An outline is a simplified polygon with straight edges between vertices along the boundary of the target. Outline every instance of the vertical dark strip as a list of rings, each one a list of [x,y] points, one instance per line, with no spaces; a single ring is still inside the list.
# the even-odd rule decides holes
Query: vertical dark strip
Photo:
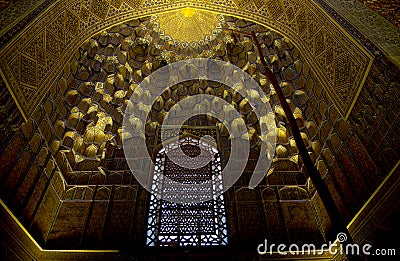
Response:
[[[89,224],[93,211],[95,200],[98,188],[98,185],[96,185],[95,188],[92,198],[89,208],[89,209],[85,222],[84,227],[82,231],[81,237],[79,243],[80,247],[81,246],[83,241]]]
[[[104,221],[103,226],[101,230],[100,241],[99,239],[100,246],[102,246],[104,241],[104,233],[106,233],[108,232],[109,224],[111,216],[113,201],[114,196],[115,192],[115,187],[113,184],[112,187],[109,201],[107,205],[106,216]]]
[[[0,135],[0,154],[2,154],[4,150],[12,139],[17,131],[21,126],[24,121],[23,117],[9,91],[8,90],[6,84],[0,76],[0,129],[2,129],[2,135]]]
[[[30,162],[29,162],[27,167],[24,171],[24,172],[21,176],[20,180],[18,180],[18,181],[11,196],[12,197],[10,201],[11,202],[15,202],[17,195],[18,192],[26,178],[27,174],[30,170],[34,164],[34,163],[36,160],[36,153],[34,152],[33,151],[30,145],[28,145],[27,148],[31,149],[32,155]],[[23,208],[21,208],[18,212],[22,211]],[[19,213],[14,213],[15,215],[19,215]],[[48,160],[46,158],[46,165]],[[16,206],[14,203],[13,206]],[[48,156],[47,158],[49,158]],[[16,210],[15,208],[14,210]]]
[[[49,178],[47,180],[45,186],[37,203],[34,210],[30,221],[29,222],[28,230],[30,230],[36,215],[38,210],[45,195],[48,189],[52,179],[56,170],[56,168],[54,168],[51,173]]]
[[[21,157],[29,142],[26,139],[21,133],[20,135],[22,136],[21,139],[22,139],[24,143],[23,144],[19,150],[17,156],[13,161],[10,168],[8,170],[4,170],[5,172],[0,178],[0,187],[2,187],[15,166],[17,166],[16,165]],[[19,134],[13,136],[15,137],[15,136]],[[7,145],[10,146],[10,144]]]
[[[274,187],[277,199],[277,203],[279,215],[281,219],[286,232],[286,238],[284,238],[284,240],[287,239],[287,242],[290,242],[290,234],[288,230],[283,212],[282,205],[281,206],[281,201],[278,188],[276,187]]]

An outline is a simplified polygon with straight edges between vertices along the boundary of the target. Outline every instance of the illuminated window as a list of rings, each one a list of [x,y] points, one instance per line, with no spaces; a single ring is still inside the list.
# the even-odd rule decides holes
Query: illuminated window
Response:
[[[186,137],[177,141],[170,143],[161,149],[156,156],[152,187],[153,193],[151,194],[148,220],[147,241],[147,246],[218,246],[227,244],[227,236],[225,212],[222,181],[221,161],[219,153],[216,148],[201,140],[190,137]],[[175,203],[165,200],[178,195],[189,195],[194,191],[189,191],[188,186],[184,189],[176,188],[172,189],[168,185],[168,181],[162,179],[162,174],[171,180],[185,184],[197,184],[207,180],[211,181],[201,194],[212,199],[207,201],[198,203]],[[200,151],[208,153],[211,159],[207,165],[195,169],[182,167],[174,163],[166,154],[170,155],[179,149],[179,146],[189,159],[198,156]],[[193,167],[197,164],[195,159],[192,160]],[[158,197],[155,195],[163,195]]]

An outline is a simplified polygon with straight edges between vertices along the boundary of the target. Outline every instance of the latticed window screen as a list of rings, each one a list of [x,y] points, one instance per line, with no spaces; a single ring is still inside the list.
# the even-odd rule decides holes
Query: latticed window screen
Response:
[[[221,160],[217,149],[206,143],[191,137],[185,137],[176,142],[170,143],[161,149],[158,153],[155,161],[155,165],[149,211],[147,238],[147,246],[214,246],[227,244],[227,236],[224,200],[222,192],[222,185]],[[175,186],[169,186],[168,181],[162,179],[162,174],[171,180],[185,184],[197,184],[209,180],[209,186],[203,187],[200,195],[213,199],[199,203],[176,203],[167,200],[179,194],[190,196],[192,192],[190,187],[178,188]],[[174,163],[166,154],[170,155],[180,147],[189,158],[190,162],[192,168],[185,168]],[[200,151],[200,147],[209,154],[211,160],[207,165],[196,167],[197,161],[190,159],[199,155]],[[199,193],[200,192],[195,192],[198,197]]]

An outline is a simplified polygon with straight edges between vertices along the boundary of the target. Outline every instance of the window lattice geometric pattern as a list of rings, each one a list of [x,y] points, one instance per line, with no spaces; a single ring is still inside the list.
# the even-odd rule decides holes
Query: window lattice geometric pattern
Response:
[[[170,143],[161,149],[156,156],[151,198],[150,202],[148,222],[147,243],[148,246],[214,246],[227,244],[227,234],[224,201],[223,194],[221,160],[217,149],[207,143],[191,137],[186,137],[177,141]],[[201,147],[203,156],[212,158],[207,165],[193,169],[189,169],[178,165],[167,156],[176,153],[179,146],[187,156],[193,158],[199,156]],[[175,203],[164,199],[172,198],[178,194],[189,195],[194,193],[199,194],[209,198],[212,194],[212,200],[198,203]],[[176,187],[171,184],[172,180],[184,184],[197,184],[209,181],[209,186],[205,186],[201,192],[195,191],[190,191],[190,187]],[[191,165],[196,168],[197,160],[192,160]],[[168,181],[162,177],[169,177]]]

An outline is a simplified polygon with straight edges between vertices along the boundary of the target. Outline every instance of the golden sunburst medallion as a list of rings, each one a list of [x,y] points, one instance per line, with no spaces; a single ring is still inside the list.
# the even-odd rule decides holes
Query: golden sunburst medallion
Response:
[[[217,24],[220,22],[217,18],[217,15],[214,13],[202,10],[195,9],[187,7],[182,9],[157,15],[157,22],[159,26],[164,32],[165,35],[169,35],[172,39],[181,41],[189,43],[193,42],[197,42],[204,39],[206,35],[211,35],[213,30],[216,29]]]

